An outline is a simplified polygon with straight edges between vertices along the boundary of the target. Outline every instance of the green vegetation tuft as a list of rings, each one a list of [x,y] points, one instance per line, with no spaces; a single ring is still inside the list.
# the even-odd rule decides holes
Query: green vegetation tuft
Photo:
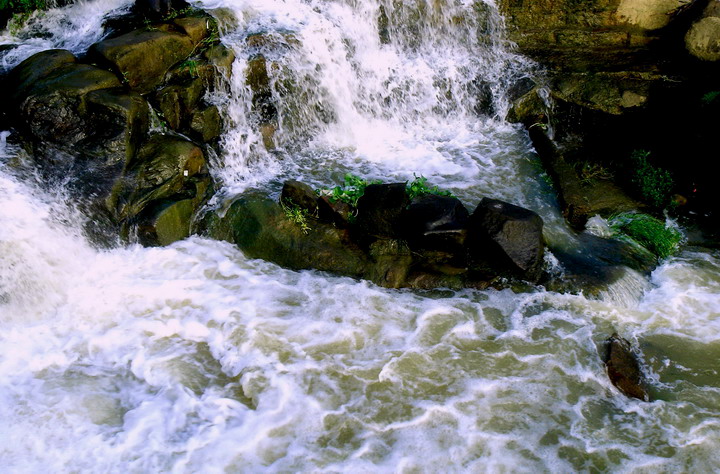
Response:
[[[636,187],[643,199],[656,208],[663,208],[670,203],[670,194],[673,188],[674,184],[671,174],[666,170],[655,166],[650,163],[648,159],[650,152],[642,150],[636,150],[631,154],[632,174],[631,181]]]
[[[0,0],[0,12],[23,13],[30,13],[37,10],[43,10],[47,9],[47,4],[46,0]]]
[[[444,196],[455,197],[450,191],[442,190],[437,186],[431,187],[427,185],[427,179],[423,176],[419,177],[415,175],[415,179],[407,185],[406,191],[411,200],[418,196],[429,194]]]
[[[299,226],[303,233],[307,235],[312,228],[309,226],[308,220],[310,216],[308,210],[300,207],[290,200],[286,199],[285,202],[280,203],[286,217],[292,222]]]
[[[347,173],[344,178],[344,186],[337,186],[331,190],[329,197],[332,202],[342,201],[353,207],[357,207],[358,201],[364,194],[366,187],[371,184],[382,184],[382,181],[378,180],[369,182],[355,175]],[[415,175],[415,179],[406,185],[406,192],[411,200],[418,196],[429,194],[454,197],[450,191],[442,190],[437,186],[429,186],[425,177]],[[319,194],[323,194],[323,190],[315,190]]]
[[[613,231],[639,244],[660,258],[663,259],[673,254],[678,248],[683,239],[683,234],[677,229],[666,226],[666,224],[658,219],[646,214],[626,212],[628,213],[621,213],[610,218],[608,222]]]
[[[710,91],[702,96],[701,101],[706,105],[708,105],[717,99],[720,95],[720,91]]]
[[[352,174],[349,173],[344,176],[344,186],[337,186],[332,189],[329,198],[332,202],[342,201],[353,207],[357,207],[358,201],[364,194],[366,187],[371,184],[381,184],[382,182],[378,180],[370,182]]]

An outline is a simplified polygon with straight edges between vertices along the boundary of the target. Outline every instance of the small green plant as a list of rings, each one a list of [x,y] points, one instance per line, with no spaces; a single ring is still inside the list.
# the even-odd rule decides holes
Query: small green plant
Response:
[[[650,204],[658,208],[662,208],[670,202],[670,194],[673,188],[674,184],[671,174],[666,170],[655,166],[650,163],[648,159],[650,152],[643,150],[636,150],[631,154],[632,174],[631,181],[637,188],[641,196]]]
[[[164,20],[167,21],[192,13],[195,9],[191,6],[178,10],[171,10],[168,14],[163,17]]]
[[[408,196],[411,200],[418,196],[421,196],[427,194],[432,194],[442,196],[447,196],[454,197],[450,191],[444,190],[440,190],[438,186],[431,187],[427,185],[427,177],[414,175],[415,179],[407,185],[406,190]]]
[[[188,59],[179,64],[178,68],[182,71],[187,71],[193,77],[199,77],[198,65],[198,61],[193,59]]]
[[[329,198],[333,202],[341,201],[346,203],[353,207],[357,207],[358,201],[364,194],[366,187],[371,184],[381,184],[380,180],[369,182],[355,175],[349,173],[344,176],[344,186],[337,186],[332,189]],[[318,190],[320,194],[323,191]]]
[[[577,173],[580,180],[583,185],[592,185],[598,180],[609,180],[614,177],[613,173],[609,170],[601,165],[596,163],[592,163],[588,161],[584,161],[576,164],[575,167]]]
[[[39,10],[46,10],[48,6],[46,0],[0,0],[0,12],[5,11],[9,11],[13,13],[30,13]]]
[[[287,198],[281,205],[286,217],[292,222],[299,226],[303,233],[307,235],[312,228],[310,226],[308,222],[310,215],[307,209],[301,208],[296,204]]]
[[[704,94],[701,100],[705,105],[708,105],[717,99],[720,95],[720,91],[711,91],[705,94]]]
[[[660,258],[663,259],[673,254],[678,248],[683,239],[683,234],[678,230],[668,226],[663,222],[647,214],[625,212],[611,217],[608,221],[610,227],[614,232],[631,240],[642,246]]]

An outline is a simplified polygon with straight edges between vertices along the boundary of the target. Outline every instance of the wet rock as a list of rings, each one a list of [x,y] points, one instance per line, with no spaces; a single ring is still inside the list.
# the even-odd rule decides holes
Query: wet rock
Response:
[[[274,123],[277,118],[277,111],[272,94],[267,67],[267,62],[264,56],[260,55],[256,55],[249,60],[246,73],[246,82],[253,93],[252,101],[253,111],[257,114],[259,123]]]
[[[371,184],[366,187],[363,195],[358,201],[355,226],[359,233],[366,237],[397,238],[401,237],[399,225],[403,213],[410,203],[405,183],[394,183],[390,184]]]
[[[307,211],[310,215],[315,216],[318,214],[318,196],[312,188],[306,184],[295,180],[289,180],[284,183],[281,193],[280,202],[284,204],[291,203]]]
[[[52,72],[64,65],[75,63],[77,58],[69,51],[61,49],[52,49],[35,54],[26,59],[16,66],[8,75],[6,79],[6,86],[11,92],[10,97],[13,103],[19,103],[28,93],[30,88],[41,79],[47,76]]]
[[[716,61],[720,60],[720,18],[716,17],[706,17],[692,25],[685,38],[686,49],[695,57],[704,61]]]
[[[399,288],[408,286],[408,275],[410,274],[413,264],[413,256],[406,242],[402,240],[390,239],[378,239],[369,246],[369,254],[373,263],[370,267],[366,278],[382,286],[389,288]]]
[[[140,30],[133,31],[124,35],[97,43],[91,46],[88,54],[100,62],[110,65],[118,74],[126,80],[129,86],[142,94],[149,92],[163,81],[166,73],[174,64],[188,57],[194,49],[196,43],[186,34],[169,31],[153,30]]]
[[[146,207],[138,217],[133,220],[139,242],[146,246],[164,246],[186,238],[192,234],[194,218],[206,199],[209,186],[209,180],[198,180],[188,187],[188,192],[174,196],[174,199],[162,199]],[[189,196],[184,200],[182,196]]]
[[[139,214],[150,202],[169,198],[184,191],[195,177],[203,177],[207,175],[207,164],[202,150],[195,144],[182,138],[168,135],[155,135],[143,146],[130,166],[125,177],[125,186],[116,193],[115,204],[120,220]]]
[[[210,106],[193,113],[190,123],[190,130],[199,138],[204,142],[208,143],[219,138],[222,132],[223,125],[219,110],[216,106]]]
[[[136,151],[148,133],[149,125],[149,107],[147,101],[136,93],[127,91],[123,88],[110,88],[93,91],[87,94],[85,98],[85,115],[94,133],[79,145],[85,150],[85,154],[92,155],[109,163],[120,163],[124,164],[130,162]]]
[[[339,229],[330,224],[313,219],[308,222],[310,229],[306,234],[299,225],[289,218],[277,202],[261,195],[249,193],[241,196],[229,206],[223,217],[216,215],[210,215],[204,225],[207,234],[211,237],[235,243],[251,258],[261,258],[291,269],[314,269],[333,272],[355,277],[361,277],[366,273],[369,262],[365,253],[350,239],[347,231]]]
[[[483,198],[469,220],[468,226],[467,247],[472,262],[488,262],[500,269],[505,269],[523,278],[534,282],[538,280],[542,271],[544,251],[544,240],[542,235],[543,221],[536,213],[527,209],[494,199]]]
[[[462,253],[466,235],[466,227],[469,217],[469,213],[459,200],[454,197],[427,194],[414,198],[402,216],[402,222],[403,236],[409,243],[412,248],[431,249],[445,251],[449,253]]]
[[[349,226],[349,221],[352,210],[349,204],[339,200],[334,201],[327,196],[320,196],[317,202],[318,204],[318,214],[320,219],[340,227],[345,228]]]
[[[636,356],[633,351],[630,343],[615,332],[606,342],[607,346],[606,352],[604,356],[604,360],[610,381],[623,393],[627,396],[645,401],[649,401],[649,397],[643,385],[643,376]]]
[[[95,90],[121,86],[120,82],[113,74],[101,69],[88,65],[67,62],[55,68],[32,83],[28,80],[12,94],[17,99],[19,125],[26,135],[39,142],[57,143],[66,146],[76,143],[86,137],[91,131],[91,126],[84,121],[82,112],[84,96]],[[38,77],[30,73],[29,76]]]
[[[232,72],[232,65],[235,59],[235,55],[232,50],[222,45],[218,44],[210,47],[205,51],[203,53],[203,57],[221,73],[225,77],[229,79]]]
[[[530,128],[530,135],[548,173],[553,179],[558,191],[564,216],[570,225],[577,230],[582,230],[589,218],[595,215],[606,217],[621,212],[643,209],[644,205],[631,197],[610,178],[600,176],[590,179],[581,177],[577,166],[571,165],[541,127]],[[589,166],[601,166],[590,162]]]
[[[175,25],[192,40],[194,44],[198,44],[204,39],[211,35],[217,35],[217,27],[213,18],[206,15],[198,15],[196,16],[186,16],[172,20],[172,24]]]
[[[172,129],[179,131],[188,128],[191,119],[191,115],[196,109],[206,89],[205,88],[203,82],[200,78],[196,78],[185,81],[181,84],[175,84],[164,87],[157,92],[155,96],[155,102],[160,112]]]

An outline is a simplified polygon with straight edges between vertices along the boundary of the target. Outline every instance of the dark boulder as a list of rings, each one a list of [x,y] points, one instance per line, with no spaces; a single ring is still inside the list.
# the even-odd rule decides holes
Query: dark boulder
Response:
[[[312,216],[317,216],[318,212],[318,197],[314,190],[307,184],[294,180],[289,180],[284,183],[281,194],[280,202],[284,205],[295,205],[305,210]]]
[[[109,72],[89,65],[68,62],[58,67],[31,83],[27,82],[21,88],[14,91],[13,96],[17,101],[19,122],[18,126],[26,136],[37,142],[46,142],[69,146],[87,137],[92,131],[92,126],[83,119],[84,95],[95,90],[116,87],[121,85],[116,76]]]
[[[95,157],[109,164],[120,163],[124,164],[130,162],[141,143],[146,138],[149,128],[149,105],[139,94],[127,91],[123,88],[110,88],[92,91],[85,96],[85,106],[84,115],[93,132],[80,145],[86,155]]]
[[[401,217],[410,203],[405,183],[393,183],[391,184],[371,184],[366,187],[363,195],[358,201],[355,227],[362,239],[366,237],[381,238],[397,238],[401,237],[400,227]]]
[[[530,210],[495,199],[483,198],[471,216],[468,223],[468,236],[466,242],[471,265],[476,264],[483,267],[487,263],[502,273],[509,271],[515,275],[533,282],[538,281],[542,271],[544,252],[543,221],[537,214]]]
[[[426,194],[414,198],[402,216],[402,234],[412,248],[442,250],[461,254],[466,234],[466,227],[470,213],[456,197],[442,196],[431,194]]]
[[[189,6],[188,2],[184,0],[136,0],[134,7],[135,12],[151,20],[161,20],[169,16],[172,12],[187,9]]]
[[[609,379],[619,390],[627,396],[645,401],[649,401],[649,397],[643,385],[643,377],[639,363],[630,343],[615,332],[606,342],[607,347],[604,359]]]
[[[327,196],[320,196],[317,202],[318,208],[318,215],[321,220],[332,223],[337,226],[345,228],[349,226],[349,222],[352,214],[352,209],[350,205],[340,200],[334,200]]]

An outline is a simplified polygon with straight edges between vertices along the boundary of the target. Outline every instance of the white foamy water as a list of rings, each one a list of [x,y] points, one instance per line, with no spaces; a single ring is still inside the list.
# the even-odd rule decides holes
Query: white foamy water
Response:
[[[46,190],[14,167],[15,150],[7,147],[2,133],[0,149],[0,471],[13,472],[555,472],[600,471],[639,472],[712,471],[720,462],[720,376],[716,370],[720,351],[720,253],[692,247],[663,263],[649,277],[629,271],[599,298],[551,292],[539,287],[518,294],[511,290],[415,291],[382,289],[366,282],[309,271],[295,272],[246,257],[231,244],[194,237],[165,248],[122,247],[98,250],[83,237],[81,216],[66,204],[62,190]],[[497,17],[488,24],[472,18],[473,2],[434,2],[418,15],[416,2],[286,1],[203,2],[206,7],[231,7],[238,19],[237,28],[226,30],[223,41],[238,53],[228,95],[214,93],[232,121],[216,171],[227,195],[253,185],[276,191],[283,177],[301,177],[315,185],[336,184],[347,170],[374,178],[409,179],[415,172],[451,189],[472,206],[484,194],[532,207],[546,219],[548,238],[563,240],[569,236],[523,132],[501,121],[504,96],[497,91],[494,117],[478,114],[468,101],[477,95],[467,81],[478,76],[499,92],[525,69],[520,58],[504,53]],[[285,67],[271,70],[275,81],[294,75],[308,92],[304,102],[278,95],[279,151],[267,154],[260,141],[243,76],[249,57],[246,36],[266,31],[295,35],[298,41],[270,53]],[[616,330],[639,346],[654,402],[626,399],[608,383],[600,357],[603,340]],[[389,41],[381,44],[376,18],[381,3],[389,17]],[[303,116],[297,125],[285,120],[295,112]]]

